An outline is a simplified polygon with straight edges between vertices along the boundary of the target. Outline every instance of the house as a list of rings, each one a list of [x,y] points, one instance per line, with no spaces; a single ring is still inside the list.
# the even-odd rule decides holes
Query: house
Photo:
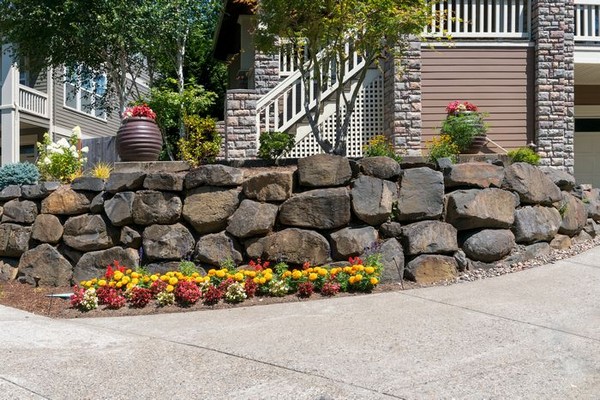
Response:
[[[0,133],[1,165],[22,161],[34,162],[37,150],[35,144],[41,140],[44,132],[50,132],[55,139],[70,136],[74,126],[81,126],[82,139],[93,139],[115,136],[120,125],[120,120],[117,112],[110,113],[98,102],[106,93],[106,78],[102,76],[86,79],[80,79],[77,85],[73,79],[65,80],[67,74],[78,78],[77,72],[65,68],[60,70],[52,69],[36,72],[17,67],[8,51],[7,45],[4,45],[1,57],[0,82],[0,108],[1,116]],[[136,80],[137,84],[147,89],[147,82]]]
[[[349,136],[348,156],[360,156],[362,145],[373,135],[385,133],[398,149],[408,154],[421,155],[427,141],[439,133],[438,128],[445,115],[445,106],[452,100],[467,100],[478,105],[482,111],[489,113],[489,142],[483,152],[497,153],[527,145],[535,145],[544,165],[551,165],[574,173],[579,181],[600,185],[600,156],[600,53],[600,0],[444,0],[431,6],[447,19],[441,23],[446,33],[434,24],[424,27],[422,37],[413,39],[402,63],[387,62],[382,69],[373,69],[364,84]],[[298,75],[283,45],[279,54],[269,55],[258,53],[253,46],[252,28],[253,16],[249,6],[232,0],[225,0],[225,9],[216,37],[215,56],[229,62],[229,88],[226,101],[226,156],[231,159],[255,157],[260,133],[267,128],[295,133],[298,143],[291,156],[298,157],[321,151],[306,126],[302,108],[296,105],[305,94],[299,92]],[[326,109],[322,118],[324,131],[332,135],[332,111]],[[445,34],[453,36],[451,42],[443,38]]]

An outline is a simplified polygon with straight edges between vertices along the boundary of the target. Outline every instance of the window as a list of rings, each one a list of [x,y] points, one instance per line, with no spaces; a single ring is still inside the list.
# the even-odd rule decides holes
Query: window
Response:
[[[106,94],[107,83],[105,74],[96,73],[84,66],[76,67],[65,67],[65,106],[100,119],[105,120],[107,116],[104,104],[104,98]]]

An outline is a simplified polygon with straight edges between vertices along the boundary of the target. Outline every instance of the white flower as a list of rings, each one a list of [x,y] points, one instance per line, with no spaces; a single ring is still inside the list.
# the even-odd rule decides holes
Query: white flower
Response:
[[[67,148],[71,146],[65,138],[61,138],[57,143],[57,146]]]
[[[82,148],[81,151],[83,153],[88,153],[89,151],[89,150],[88,146],[86,146]]]
[[[74,154],[78,153],[77,152],[77,149],[75,145],[71,145],[69,148],[70,151]]]
[[[79,140],[81,137],[81,128],[78,126],[76,126],[72,129],[73,135],[76,135]]]
[[[47,165],[51,164],[51,160],[47,155],[43,160],[43,162],[46,166]]]

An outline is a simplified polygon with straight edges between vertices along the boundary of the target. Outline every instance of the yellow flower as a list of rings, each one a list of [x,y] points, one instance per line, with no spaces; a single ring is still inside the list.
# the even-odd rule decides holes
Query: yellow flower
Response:
[[[150,281],[150,277],[146,275],[147,276],[143,276],[142,280],[144,283],[148,283]]]
[[[196,277],[195,278],[195,283],[200,283],[204,282],[204,278],[199,276],[198,276]]]
[[[170,285],[167,285],[166,289],[167,293],[168,291],[169,293],[174,291],[174,286]]]
[[[357,274],[355,277],[355,281],[361,281],[363,277],[361,274]]]
[[[131,280],[131,284],[135,285],[134,286],[138,284],[139,283],[139,279],[138,278],[134,278]]]
[[[309,274],[309,279],[310,281],[314,281],[318,278],[318,274],[313,272]]]
[[[216,270],[214,269],[210,269],[207,274],[210,276],[214,276],[216,274]]]
[[[302,276],[302,272],[298,270],[294,270],[292,274],[292,278],[296,280],[300,279]]]
[[[170,285],[175,285],[177,284],[179,280],[175,277],[171,277],[168,282],[169,282]]]
[[[127,273],[128,275],[132,273],[132,270],[131,269],[127,269],[126,271],[126,275]]]
[[[375,271],[376,270],[372,267],[370,266],[365,268],[365,272],[368,274],[373,274]]]
[[[349,277],[348,281],[350,284],[354,284],[355,280],[355,278],[356,277],[353,276]]]
[[[362,265],[357,265],[356,268],[358,271],[362,271],[366,268]]]
[[[262,278],[255,277],[254,279],[253,277],[253,281],[255,284],[259,284],[260,283],[260,279]]]
[[[371,278],[370,279],[370,283],[373,285],[377,285],[379,281],[378,280],[377,278],[373,277]]]
[[[268,268],[263,271],[266,273],[268,273],[272,274],[272,272],[273,272],[271,268]]]
[[[84,280],[80,281],[80,286],[85,286],[86,285],[86,281],[82,281]]]
[[[102,279],[98,281],[98,285],[102,287],[106,286],[107,283],[106,280]]]
[[[286,278],[292,275],[292,272],[288,270],[289,271],[285,271],[282,275],[283,278]]]
[[[115,287],[116,282],[114,281],[110,281],[108,284],[108,286],[112,288],[113,287]]]
[[[258,278],[260,284],[265,284],[267,281],[265,277],[262,277]]]
[[[135,285],[131,282],[127,284],[126,288],[128,289],[132,289]]]
[[[248,270],[244,271],[244,273],[248,276],[252,278],[256,277],[256,271]]]
[[[244,279],[244,275],[240,272],[239,272],[234,275],[234,279],[239,282],[243,280]]]
[[[318,273],[321,276],[326,276],[328,272],[327,269],[323,268],[319,268]]]
[[[339,273],[341,270],[341,268],[336,268],[338,267],[331,269],[330,273],[332,274],[330,275],[335,275]]]
[[[226,271],[221,269],[221,270],[216,271],[216,275],[218,278],[222,278],[226,276],[225,275]]]
[[[160,278],[161,281],[165,282],[169,280],[169,275],[168,277],[165,273],[165,275],[162,275]]]
[[[193,272],[195,273],[192,273],[191,277],[195,278],[199,277],[199,273],[197,272]]]
[[[123,281],[123,284],[128,284],[131,280],[132,279],[128,276],[124,276],[121,280],[122,283]]]
[[[344,272],[350,274],[348,273],[352,273],[352,268],[349,266],[345,266],[343,270]]]
[[[136,279],[134,278],[139,278],[140,276],[140,274],[139,273],[134,271],[134,272],[131,273],[131,278]]]
[[[264,278],[267,282],[268,281],[272,280],[272,273],[267,272],[264,274]]]
[[[119,282],[116,283],[116,287],[119,288],[121,288],[123,285],[123,283],[119,281]]]
[[[184,275],[180,272],[176,272],[175,275],[179,280],[183,279]]]
[[[150,279],[154,282],[158,280],[160,278],[156,275],[154,274],[150,276]]]
[[[119,281],[122,279],[123,275],[123,273],[119,271],[116,271],[113,276],[114,280]]]

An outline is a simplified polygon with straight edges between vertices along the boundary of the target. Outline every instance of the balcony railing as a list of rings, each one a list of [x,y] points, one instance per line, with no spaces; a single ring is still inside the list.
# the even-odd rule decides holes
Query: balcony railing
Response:
[[[19,85],[19,104],[20,110],[31,114],[45,118],[49,118],[48,109],[48,95],[23,85]]]
[[[424,36],[442,37],[446,36],[457,38],[529,38],[530,30],[530,5],[528,0],[447,0],[432,3],[431,9],[433,17],[432,22],[423,31]]]
[[[599,21],[600,17],[600,0],[575,0],[575,40],[579,42],[583,42],[600,41],[600,25]]]

